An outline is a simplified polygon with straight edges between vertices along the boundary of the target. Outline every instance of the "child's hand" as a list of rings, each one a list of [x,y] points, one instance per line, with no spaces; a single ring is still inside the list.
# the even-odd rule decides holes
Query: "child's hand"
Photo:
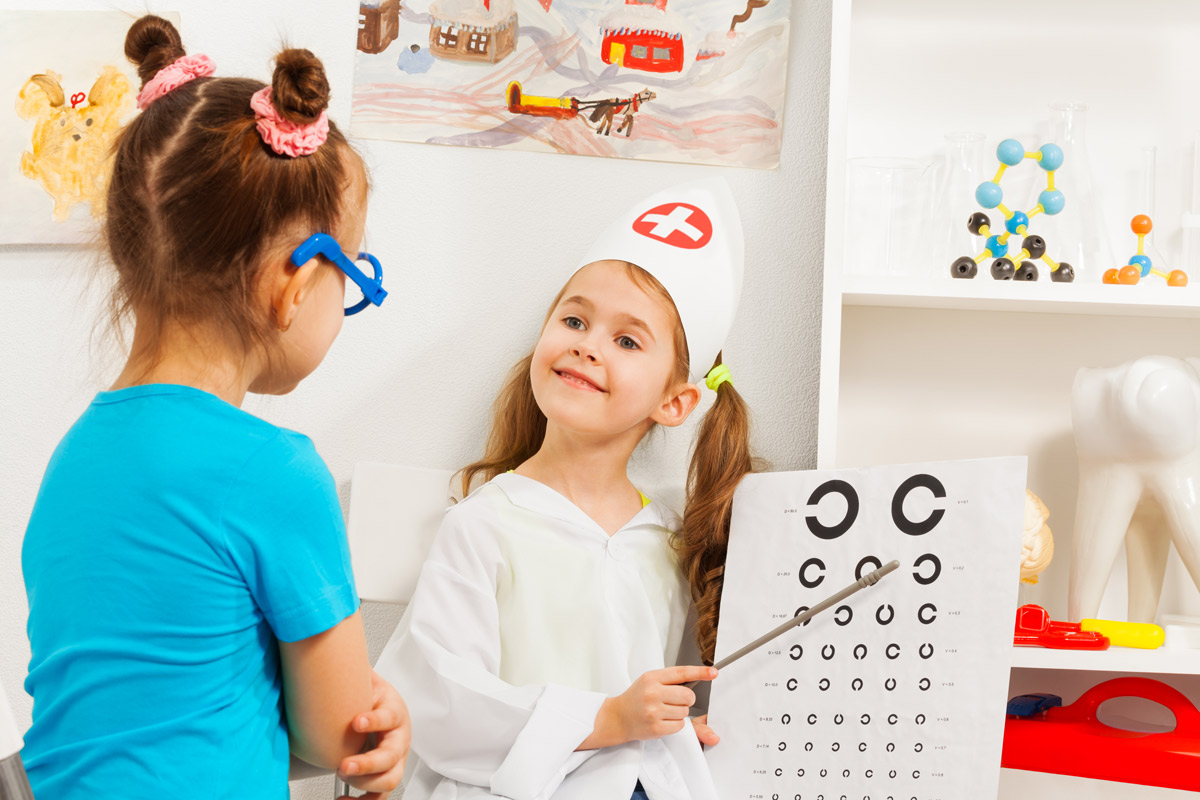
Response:
[[[373,705],[371,711],[358,715],[353,722],[354,731],[377,733],[375,749],[343,759],[338,770],[338,775],[355,788],[368,792],[358,800],[385,800],[390,792],[398,786],[402,778],[411,735],[408,712],[403,700],[391,685],[371,670]]]
[[[700,717],[691,719],[692,721],[696,735],[702,746],[712,746],[717,744],[720,740],[720,738],[707,723],[707,714]]]
[[[693,666],[678,666],[646,672],[639,677],[623,694],[605,700],[597,716],[593,733],[579,746],[579,750],[594,749],[632,741],[660,738],[681,730],[685,725],[689,710],[696,700],[694,692],[690,688],[678,684],[715,678],[718,672],[711,667]]]

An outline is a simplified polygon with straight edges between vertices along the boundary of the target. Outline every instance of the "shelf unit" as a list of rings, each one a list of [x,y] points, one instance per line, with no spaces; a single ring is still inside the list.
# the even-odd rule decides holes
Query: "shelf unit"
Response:
[[[930,158],[945,131],[975,128],[985,132],[990,146],[1011,135],[1027,140],[1049,100],[1085,100],[1092,115],[1092,160],[1105,163],[1117,196],[1136,181],[1137,154],[1122,161],[1121,138],[1159,142],[1159,206],[1154,218],[1161,249],[1181,251],[1180,213],[1186,203],[1182,174],[1190,173],[1200,108],[1181,109],[1167,99],[1184,87],[1183,59],[1197,59],[1191,38],[1200,32],[1200,10],[1161,0],[1044,3],[1014,0],[1000,16],[995,9],[949,0],[845,0],[834,5],[827,179],[818,455],[819,468],[1024,454],[1029,460],[1029,486],[1049,505],[1057,555],[1037,586],[1022,589],[1021,602],[1037,602],[1064,620],[1077,478],[1070,417],[1070,393],[1076,370],[1084,366],[1113,366],[1143,355],[1200,355],[1200,273],[1182,290],[1146,282],[1134,287],[1101,285],[1094,273],[1073,284],[996,282],[982,268],[976,280],[939,279],[932,265],[923,277],[862,276],[860,264],[847,269],[844,243],[847,159],[863,155]],[[1097,654],[1014,647],[1009,695],[1051,690],[1070,702],[1089,686],[1120,674],[1153,675],[1200,701],[1200,651],[1112,649]],[[1017,46],[1008,33],[1061,42],[1063,54],[1093,54],[1105,64],[1075,64],[1068,70],[1030,74],[1032,50]],[[1173,554],[1159,612],[1200,615],[1200,594]],[[1110,57],[1125,25],[1130,45],[1144,37],[1161,42],[1135,81]],[[1059,797],[1064,783],[1003,770],[1000,798]],[[1114,253],[1133,252],[1134,241],[1119,196],[1106,198]],[[1123,562],[1118,562],[1098,616],[1124,618]],[[1011,71],[992,71],[976,52],[990,36]],[[1128,797],[1131,786],[1096,782],[1088,797]],[[1138,788],[1139,797],[1183,797],[1186,793]],[[1001,94],[1006,80],[1022,80],[1023,93]],[[1115,35],[1113,46],[1098,46],[1096,38]],[[1096,90],[1091,97],[1076,93],[1081,85]],[[1137,32],[1127,27],[1136,12]],[[976,25],[974,37],[959,36]]]

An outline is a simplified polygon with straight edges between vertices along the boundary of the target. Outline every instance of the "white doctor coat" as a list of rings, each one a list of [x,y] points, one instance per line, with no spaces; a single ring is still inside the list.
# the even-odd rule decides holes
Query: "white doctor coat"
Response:
[[[530,800],[627,800],[639,779],[651,800],[716,800],[715,790],[692,725],[665,738],[579,752],[575,749],[591,732],[603,699],[622,693],[643,672],[676,664],[683,638],[690,637],[690,594],[667,539],[679,518],[658,503],[650,503],[611,537],[570,500],[536,480],[510,473],[497,476],[447,512],[406,612],[375,668],[402,693],[412,716],[413,738],[405,800],[473,800],[492,797]]]

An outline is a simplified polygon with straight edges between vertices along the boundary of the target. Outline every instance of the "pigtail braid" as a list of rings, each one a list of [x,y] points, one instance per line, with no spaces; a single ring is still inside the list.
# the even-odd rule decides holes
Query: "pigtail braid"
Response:
[[[689,583],[697,612],[696,639],[704,664],[713,664],[725,561],[734,493],[740,481],[746,474],[761,468],[751,453],[749,439],[750,424],[748,406],[730,382],[718,386],[716,399],[701,423],[688,473],[687,494],[682,528],[673,541],[680,565]],[[718,353],[716,364],[723,362]]]

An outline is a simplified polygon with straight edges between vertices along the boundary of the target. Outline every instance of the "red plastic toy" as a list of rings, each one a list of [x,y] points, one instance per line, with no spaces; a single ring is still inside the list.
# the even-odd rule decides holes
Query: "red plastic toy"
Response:
[[[1106,636],[1096,632],[1083,631],[1079,623],[1071,623],[1050,620],[1048,612],[1041,606],[1034,604],[1027,604],[1017,609],[1014,633],[1014,646],[1037,646],[1058,649],[1097,650],[1107,650],[1111,643]]]
[[[1200,711],[1179,691],[1159,681],[1138,677],[1123,677],[1095,685],[1069,706],[1051,708],[1036,716],[1006,719],[1002,755],[1002,767],[1193,791],[1200,791]],[[1096,713],[1102,702],[1119,697],[1140,697],[1166,706],[1175,716],[1175,728],[1169,732],[1147,733],[1110,727],[1097,719]]]

